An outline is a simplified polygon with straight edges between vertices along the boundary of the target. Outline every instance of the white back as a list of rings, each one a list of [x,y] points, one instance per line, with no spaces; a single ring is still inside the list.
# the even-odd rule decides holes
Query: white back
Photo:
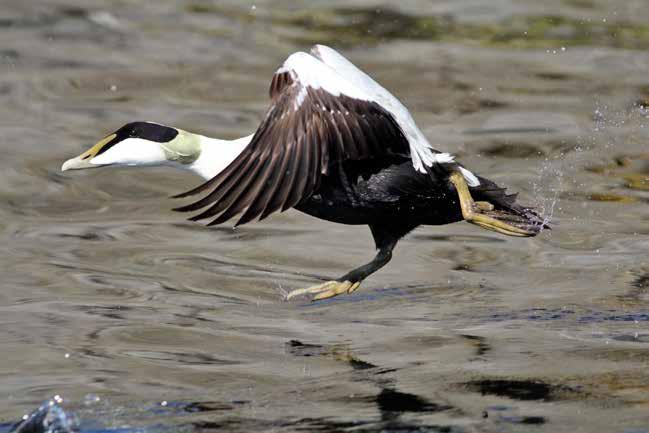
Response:
[[[399,124],[410,143],[411,155],[415,169],[421,172],[426,172],[423,165],[431,166],[435,163],[453,162],[453,156],[447,153],[434,153],[430,144],[416,124],[409,111],[397,98],[343,56],[336,51],[324,45],[316,45],[311,49],[311,53],[346,79],[364,92],[391,113]]]

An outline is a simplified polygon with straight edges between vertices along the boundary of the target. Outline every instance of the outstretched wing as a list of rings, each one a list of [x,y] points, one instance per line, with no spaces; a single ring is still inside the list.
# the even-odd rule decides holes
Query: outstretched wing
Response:
[[[393,115],[401,127],[409,142],[410,152],[414,168],[421,173],[426,173],[429,167],[439,163],[451,163],[454,159],[452,155],[441,152],[433,148],[416,124],[409,111],[395,96],[335,50],[323,45],[316,45],[311,48],[311,54],[343,76],[351,83],[363,91]]]
[[[236,225],[244,224],[258,217],[263,218],[278,210],[283,211],[296,205],[316,192],[323,177],[328,175],[331,165],[348,160],[370,159],[391,153],[409,154],[408,141],[391,113],[384,109],[365,92],[347,81],[332,69],[309,54],[299,52],[290,56],[273,77],[270,88],[272,103],[264,119],[248,145],[225,170],[198,187],[179,196],[184,197],[209,190],[208,194],[195,203],[175,209],[179,211],[194,211],[205,208],[203,212],[190,219],[195,220],[216,217],[209,225],[219,224],[243,212]]]

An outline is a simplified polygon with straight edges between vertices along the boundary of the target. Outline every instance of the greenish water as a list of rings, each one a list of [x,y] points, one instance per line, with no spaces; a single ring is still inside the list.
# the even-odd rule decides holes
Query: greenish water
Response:
[[[399,7],[369,1],[321,2],[109,1],[52,0],[35,2],[5,0],[0,9],[0,420],[9,424],[57,393],[83,421],[82,430],[262,431],[649,432],[649,148],[647,144],[649,119],[649,9],[644,1],[414,1]],[[507,239],[467,224],[418,229],[399,244],[391,264],[367,280],[355,294],[320,303],[282,302],[281,292],[340,275],[374,255],[368,229],[331,224],[292,211],[234,230],[229,226],[210,229],[183,220],[169,196],[197,185],[198,178],[165,169],[98,170],[68,174],[58,171],[62,162],[130,120],[153,120],[216,137],[235,138],[253,132],[268,104],[267,87],[273,72],[288,54],[316,42],[336,46],[404,101],[434,146],[457,154],[469,168],[520,192],[521,200],[552,214],[556,227],[534,239]]]

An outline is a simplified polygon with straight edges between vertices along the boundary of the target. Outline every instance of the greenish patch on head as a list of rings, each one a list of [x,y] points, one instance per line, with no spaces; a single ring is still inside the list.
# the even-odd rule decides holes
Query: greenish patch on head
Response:
[[[201,151],[201,143],[200,136],[179,129],[178,134],[174,139],[166,143],[161,143],[161,146],[166,156],[167,160],[177,162],[186,165],[190,164],[196,161],[200,155]]]

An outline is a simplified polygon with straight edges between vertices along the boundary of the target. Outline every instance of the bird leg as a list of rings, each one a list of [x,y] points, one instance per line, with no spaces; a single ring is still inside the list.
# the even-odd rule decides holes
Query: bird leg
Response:
[[[403,227],[401,230],[405,233],[396,233],[392,230],[372,225],[370,226],[378,251],[376,255],[372,261],[357,268],[349,272],[336,280],[328,281],[321,284],[306,288],[293,290],[285,296],[285,301],[300,295],[309,294],[316,294],[312,300],[315,301],[329,298],[346,293],[351,293],[357,289],[363,280],[387,264],[392,259],[392,251],[396,245],[400,237],[404,235],[415,227],[408,227],[405,232]]]
[[[298,289],[292,291],[286,295],[285,300],[289,300],[294,297],[306,294],[317,294],[313,297],[313,301],[330,298],[344,293],[352,293],[360,284],[360,282],[353,283],[347,280],[332,280],[306,288]]]
[[[328,281],[321,284],[301,289],[294,290],[287,294],[285,299],[288,300],[296,296],[306,294],[316,294],[312,300],[315,301],[329,298],[346,293],[351,293],[357,289],[365,278],[378,270],[390,261],[394,245],[380,249],[372,261],[349,272],[336,280]]]
[[[468,222],[479,226],[483,228],[507,235],[521,237],[534,236],[536,233],[514,226],[489,215],[487,213],[493,211],[494,207],[490,202],[475,202],[472,197],[465,179],[463,175],[459,172],[455,172],[450,175],[449,180],[455,187],[459,197],[460,205],[463,218]]]

